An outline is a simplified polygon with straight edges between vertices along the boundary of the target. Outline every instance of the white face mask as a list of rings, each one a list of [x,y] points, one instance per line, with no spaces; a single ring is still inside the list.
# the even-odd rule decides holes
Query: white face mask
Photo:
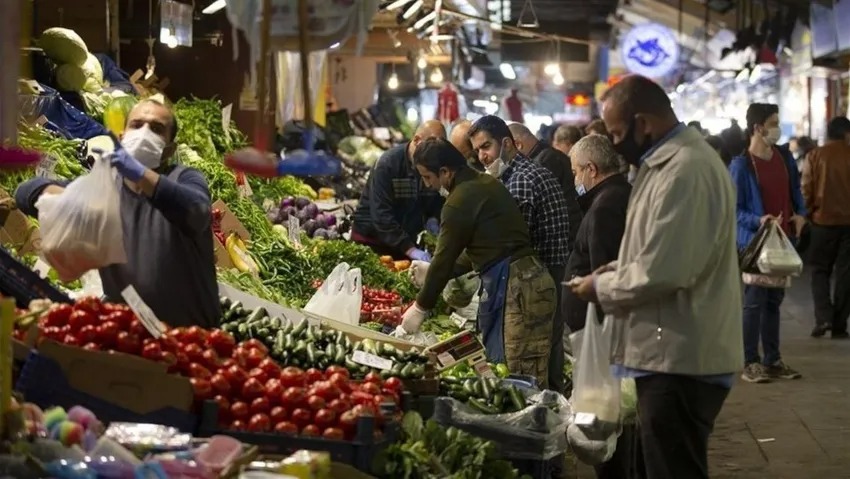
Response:
[[[439,194],[443,197],[447,197],[448,196],[450,192],[445,187],[441,186],[439,190]]]
[[[779,140],[781,135],[781,131],[779,127],[774,127],[769,129],[763,137],[766,142],[770,145],[775,145]]]
[[[487,174],[499,179],[504,172],[507,166],[500,157],[488,166],[484,167]]]
[[[162,137],[151,131],[147,124],[141,128],[125,131],[121,143],[124,149],[132,156],[146,167],[150,169],[156,169],[161,165],[163,152],[166,145],[165,141]]]

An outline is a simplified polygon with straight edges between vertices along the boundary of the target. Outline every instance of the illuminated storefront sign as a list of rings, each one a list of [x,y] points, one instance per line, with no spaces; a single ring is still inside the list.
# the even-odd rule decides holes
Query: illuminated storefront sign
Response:
[[[663,77],[672,71],[678,63],[680,50],[675,34],[668,28],[662,25],[654,23],[647,23],[634,26],[622,37],[619,48],[623,63],[629,72],[656,79]]]

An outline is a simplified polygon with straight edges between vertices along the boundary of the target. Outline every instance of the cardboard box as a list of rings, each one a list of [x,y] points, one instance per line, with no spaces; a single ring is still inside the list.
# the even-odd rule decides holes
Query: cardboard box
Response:
[[[15,248],[19,254],[37,253],[40,248],[40,238],[37,227],[31,224],[29,220],[25,214],[18,210],[13,198],[5,191],[0,188],[0,244],[7,247]]]
[[[222,200],[218,200],[212,204],[212,209],[219,209],[222,213],[221,224],[221,231],[225,237],[232,233],[236,233],[240,238],[247,242],[250,238],[250,233]],[[224,244],[213,234],[213,238],[215,261],[215,265],[220,268],[233,268],[235,267]]]

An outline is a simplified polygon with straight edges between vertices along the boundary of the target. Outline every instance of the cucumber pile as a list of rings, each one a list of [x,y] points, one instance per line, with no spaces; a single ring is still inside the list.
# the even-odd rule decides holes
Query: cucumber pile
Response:
[[[504,382],[497,378],[485,378],[479,377],[471,378],[462,378],[451,376],[442,376],[440,380],[440,389],[441,395],[451,397],[466,404],[476,411],[485,414],[494,414],[518,412],[526,407],[525,395],[515,386]]]
[[[262,342],[269,350],[269,356],[284,366],[296,366],[304,369],[313,368],[323,370],[332,365],[347,367],[353,377],[363,377],[370,372],[377,372],[383,377],[397,377],[401,379],[422,379],[429,358],[416,348],[404,352],[388,343],[366,339],[362,341],[353,341],[341,331],[310,325],[306,318],[296,322],[285,318],[271,317],[266,309],[261,307],[253,310],[246,309],[241,302],[220,297],[223,313],[220,329],[233,335],[238,342],[253,338]],[[353,356],[354,351],[360,351],[392,361],[391,369],[378,370],[354,361]]]

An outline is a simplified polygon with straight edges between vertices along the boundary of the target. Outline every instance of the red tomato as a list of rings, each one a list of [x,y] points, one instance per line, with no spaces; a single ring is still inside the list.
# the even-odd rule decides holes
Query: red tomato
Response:
[[[235,419],[247,419],[249,415],[249,407],[247,403],[241,401],[237,401],[232,403],[230,410],[231,417]]]
[[[188,370],[189,376],[194,378],[211,379],[212,374],[209,370],[200,364],[192,362],[194,363],[190,363]]]
[[[63,343],[70,346],[82,346],[77,338],[77,337],[71,334],[66,334],[62,340],[62,344]]]
[[[56,341],[60,341],[64,338],[65,332],[59,327],[52,326],[44,328],[41,332],[41,335],[45,338],[51,339]]]
[[[222,395],[217,395],[212,399],[218,404],[218,411],[219,421],[224,421],[229,420],[230,416],[230,410],[231,404],[228,398]]]
[[[308,408],[314,412],[320,410],[324,408],[326,404],[325,400],[319,396],[309,396],[306,403]]]
[[[167,351],[173,353],[182,352],[182,347],[178,340],[173,337],[169,336],[161,336],[158,340],[162,350]]]
[[[351,395],[351,402],[355,405],[372,405],[374,396],[373,395],[363,391],[354,391]]]
[[[341,428],[329,427],[323,431],[322,436],[323,438],[327,439],[340,441],[343,440],[345,435],[343,430]]]
[[[73,307],[74,311],[84,311],[92,315],[97,316],[101,313],[103,308],[103,304],[99,298],[95,297],[84,297],[86,298],[81,298],[76,301]]]
[[[139,354],[141,350],[141,342],[138,336],[132,334],[125,331],[122,331],[118,333],[115,344],[118,351],[128,354]]]
[[[240,346],[235,348],[231,356],[231,357],[240,367],[245,368],[247,367],[247,358],[249,350]]]
[[[367,382],[374,383],[380,386],[381,385],[383,381],[381,378],[380,374],[379,374],[375,372],[370,372],[365,376],[364,381]]]
[[[297,408],[292,411],[291,417],[291,421],[296,424],[299,428],[303,428],[310,423],[312,419],[312,415],[309,410],[301,408]]]
[[[192,326],[185,329],[180,336],[180,340],[185,343],[196,344],[200,346],[205,344],[206,340],[207,333],[204,329],[197,326]]]
[[[257,367],[261,369],[267,373],[268,377],[273,378],[277,378],[280,376],[281,370],[280,366],[271,358],[264,358]]]
[[[159,343],[155,342],[149,342],[142,347],[141,355],[146,359],[156,361],[161,359],[163,355],[163,352]]]
[[[309,437],[318,437],[321,435],[321,431],[316,425],[312,424],[308,424],[304,426],[300,433],[302,436]]]
[[[264,393],[263,384],[255,378],[248,378],[244,383],[241,390],[241,397],[248,400],[252,400],[260,396]]]
[[[242,431],[246,430],[246,426],[243,420],[235,420],[229,425],[229,430],[238,431]]]
[[[314,384],[314,388],[315,394],[321,397],[326,401],[330,401],[339,397],[341,393],[339,388],[329,381],[321,381]]]
[[[347,368],[341,366],[333,365],[326,368],[326,374],[329,379],[333,374],[338,373],[344,375],[346,379],[350,378],[350,373]]]
[[[236,365],[232,365],[227,369],[223,371],[223,374],[230,384],[234,390],[241,391],[241,388],[248,378],[247,374],[243,369]]]
[[[182,352],[174,353],[176,359],[175,368],[177,371],[183,374],[188,374],[190,362],[187,356]]]
[[[251,402],[249,409],[251,414],[268,414],[271,408],[268,399],[264,397],[258,397]]]
[[[160,356],[159,361],[167,365],[168,367],[168,373],[175,373],[178,371],[177,364],[177,358],[172,352],[163,351]]]
[[[46,327],[59,327],[67,325],[70,317],[73,311],[72,305],[62,303],[54,305],[43,315],[40,322]]]
[[[96,324],[96,316],[89,312],[84,310],[77,310],[75,309],[69,317],[67,323],[74,332],[80,331],[84,326]]]
[[[381,390],[381,394],[385,400],[390,401],[398,405],[400,404],[400,394],[385,388]]]
[[[303,388],[297,387],[288,387],[283,393],[281,397],[281,404],[291,410],[300,406],[305,400],[305,392]]]
[[[204,351],[200,345],[196,344],[184,344],[183,351],[189,359],[190,361],[194,362],[203,363],[204,361],[203,355]]]
[[[269,375],[262,369],[256,367],[248,371],[248,378],[256,378],[260,383],[265,384],[269,379]]]
[[[136,319],[133,312],[129,310],[124,310],[122,311],[114,311],[102,317],[102,320],[109,321],[113,321],[118,324],[120,329],[125,331],[129,331],[132,325],[133,320]],[[145,334],[149,336],[149,332],[145,329]]]
[[[100,347],[97,343],[89,342],[83,346],[83,349],[91,351],[99,351]]]
[[[381,389],[379,384],[371,382],[365,382],[360,385],[360,391],[373,395],[380,394]]]
[[[232,365],[237,365],[236,361],[229,357],[226,357],[228,358],[222,360],[219,366],[219,369],[224,370],[229,369]]]
[[[235,347],[236,343],[235,338],[230,334],[221,330],[212,330],[207,337],[207,345],[215,350],[220,357],[230,357]]]
[[[128,331],[141,337],[145,337],[151,334],[149,332],[142,322],[135,318],[131,322]],[[175,339],[176,342],[176,338],[171,338]]]
[[[345,412],[340,415],[338,423],[339,427],[344,433],[345,437],[349,438],[353,437],[357,429],[358,417],[354,412],[350,410]]]
[[[273,378],[268,380],[265,384],[265,397],[269,400],[270,404],[275,405],[279,403],[281,399],[282,394],[284,390],[283,386],[280,380],[276,378]]]
[[[338,415],[339,415],[351,409],[351,405],[348,401],[341,399],[334,399],[328,404],[328,408],[334,411]]]
[[[336,420],[336,414],[333,410],[329,409],[319,409],[315,414],[314,423],[321,428],[325,428],[330,427],[334,425]]]
[[[390,377],[383,382],[383,388],[388,389],[397,393],[401,393],[403,390],[403,382],[397,377]]]
[[[282,383],[285,387],[303,387],[305,384],[305,376],[304,372],[300,369],[296,367],[287,367],[282,370],[280,378]]]
[[[285,421],[275,424],[274,431],[279,434],[296,435],[298,432],[298,427],[291,422]]]
[[[337,387],[340,391],[348,393],[351,392],[351,386],[348,375],[346,375],[339,373],[332,373],[329,378],[330,383]]]
[[[210,382],[213,390],[216,394],[226,395],[225,396],[229,395],[231,390],[231,386],[229,382],[224,375],[220,373],[216,373],[210,378]]]
[[[95,342],[97,339],[97,330],[95,325],[86,325],[81,328],[77,334],[77,337],[81,343],[86,343]]]
[[[249,349],[245,359],[246,359],[246,366],[249,368],[255,368],[259,366],[262,361],[266,358],[266,353],[259,349],[253,348],[254,349]]]
[[[251,338],[241,343],[241,346],[247,349],[257,349],[261,351],[265,357],[268,352],[268,348],[260,341],[254,338]]]
[[[193,389],[196,402],[197,401],[202,401],[208,399],[212,397],[212,388],[209,381],[210,380],[199,378],[194,377],[190,379]]]
[[[324,374],[319,370],[315,368],[309,368],[305,373],[305,378],[308,385],[320,381],[324,380]]]
[[[202,359],[201,363],[210,369],[215,369],[219,368],[221,362],[218,355],[214,349],[205,349],[202,354]]]
[[[269,415],[272,423],[276,424],[287,420],[289,418],[287,409],[281,406],[274,406],[271,410]]]

